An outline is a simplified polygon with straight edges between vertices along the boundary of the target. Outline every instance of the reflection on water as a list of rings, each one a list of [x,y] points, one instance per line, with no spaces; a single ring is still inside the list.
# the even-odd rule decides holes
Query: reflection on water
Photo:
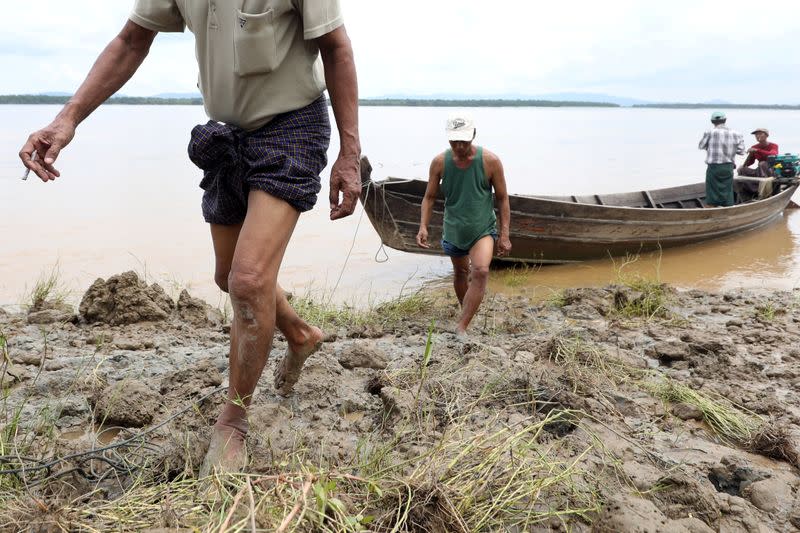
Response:
[[[34,179],[22,183],[16,153],[29,132],[48,123],[59,109],[54,106],[0,106],[0,306],[19,304],[38,276],[58,264],[63,284],[75,303],[95,279],[134,269],[176,296],[183,287],[217,306],[224,301],[213,282],[214,259],[208,230],[200,215],[199,171],[185,157],[190,127],[206,120],[201,106],[103,106],[82,125],[75,140],[59,157],[61,179],[46,185]],[[707,110],[484,108],[472,110],[479,125],[478,140],[502,158],[510,191],[517,194],[580,194],[631,191],[700,182],[706,169],[696,143],[707,124]],[[346,220],[331,222],[328,217],[326,170],[317,207],[301,217],[283,263],[279,282],[296,292],[318,292],[340,302],[363,304],[395,296],[436,278],[446,283],[451,270],[448,258],[407,254],[388,249],[384,263],[380,240],[360,210]],[[726,288],[737,286],[793,288],[800,276],[796,245],[800,230],[800,216],[793,212],[771,226],[741,236],[665,251],[658,262],[652,253],[629,267],[658,272],[662,280],[685,287]],[[390,176],[425,178],[431,158],[445,147],[443,124],[448,111],[441,108],[368,108],[361,109],[362,147],[374,166],[375,180]],[[606,284],[615,278],[613,262],[607,260],[575,265],[541,267],[523,281],[525,285],[551,287]],[[766,123],[783,150],[800,151],[799,111],[737,110],[728,115],[731,126],[744,132]],[[492,289],[501,290],[503,272],[493,273]],[[331,139],[330,163],[338,150],[338,139]]]
[[[494,271],[490,283],[490,290],[509,293],[532,290],[546,296],[549,290],[580,286],[603,286],[618,279],[618,270],[631,274],[635,273],[680,287],[713,290],[724,290],[738,287],[791,289],[800,285],[800,250],[797,243],[800,238],[800,209],[789,209],[780,219],[766,227],[707,242],[643,254],[637,257],[608,259],[561,265],[547,265],[532,269],[524,276],[515,275],[513,270],[505,269]]]

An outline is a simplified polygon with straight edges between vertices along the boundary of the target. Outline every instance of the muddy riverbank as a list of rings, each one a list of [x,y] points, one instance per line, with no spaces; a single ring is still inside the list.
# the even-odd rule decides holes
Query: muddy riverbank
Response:
[[[201,483],[195,479],[226,384],[228,327],[226,314],[183,292],[176,302],[161,289],[128,273],[94,283],[76,309],[43,299],[22,313],[0,312],[3,399],[0,414],[0,529],[31,528],[39,531],[182,528],[282,531],[632,531],[745,532],[790,531],[800,528],[800,398],[800,291],[679,291],[641,279],[602,288],[564,290],[543,301],[489,294],[475,322],[471,340],[460,344],[450,332],[456,317],[456,301],[449,291],[429,290],[368,310],[334,308],[296,297],[292,304],[329,334],[321,350],[311,357],[291,397],[276,396],[269,377],[286,344],[279,334],[250,412],[249,474]]]

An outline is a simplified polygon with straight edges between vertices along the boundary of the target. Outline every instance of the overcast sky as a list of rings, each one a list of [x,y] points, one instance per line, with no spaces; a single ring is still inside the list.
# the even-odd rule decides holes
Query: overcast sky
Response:
[[[800,10],[797,0],[773,0],[765,3],[711,0],[674,0],[667,2],[628,0],[542,2],[529,0],[407,0],[401,3],[378,0],[341,0],[356,56],[361,96],[454,94],[485,95],[591,92],[649,100],[693,102],[723,100],[738,103],[800,103],[798,52]],[[0,94],[74,91],[103,47],[123,26],[133,2],[128,0],[40,0],[34,4],[5,1],[0,27]],[[192,35],[188,34],[160,34],[143,67],[121,92],[128,95],[145,96],[162,92],[195,92],[196,75]]]

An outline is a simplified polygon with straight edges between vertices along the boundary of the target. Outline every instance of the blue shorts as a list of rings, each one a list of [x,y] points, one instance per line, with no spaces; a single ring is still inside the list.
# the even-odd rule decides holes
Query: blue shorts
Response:
[[[469,255],[469,249],[465,250],[460,248],[453,244],[443,239],[441,241],[441,246],[445,254],[450,257],[464,257]],[[495,242],[498,240],[498,234],[495,230],[489,234],[493,238]],[[473,242],[473,244],[482,238],[486,235],[485,235]]]

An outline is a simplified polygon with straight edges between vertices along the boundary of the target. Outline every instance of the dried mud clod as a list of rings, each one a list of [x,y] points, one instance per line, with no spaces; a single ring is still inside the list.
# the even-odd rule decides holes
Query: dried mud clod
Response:
[[[175,314],[180,321],[196,326],[201,326],[216,327],[222,325],[224,319],[222,313],[218,310],[213,308],[206,302],[198,298],[191,297],[186,289],[181,291],[175,306]]]
[[[47,300],[31,307],[28,312],[26,319],[29,324],[45,325],[54,324],[77,323],[78,317],[75,313],[73,307],[63,302]]]
[[[161,396],[144,383],[133,380],[123,380],[105,389],[96,396],[95,401],[96,418],[98,423],[105,425],[137,428],[145,426],[151,422],[160,408]]]
[[[113,325],[130,324],[151,321],[162,321],[167,319],[173,311],[174,304],[164,290],[157,284],[147,285],[133,270],[125,273],[110,277],[107,281],[102,279],[96,280],[85,293],[79,305],[80,316],[89,323],[100,322]]]
[[[220,371],[214,362],[207,359],[182,369],[172,371],[161,380],[159,390],[162,395],[170,395],[178,397],[186,397],[210,387],[216,387],[221,385],[223,381],[223,377]]]
[[[700,519],[714,530],[718,530],[721,513],[715,498],[713,489],[707,481],[703,483],[694,479],[683,473],[674,473],[659,479],[649,493],[650,498],[668,518],[679,519],[688,516],[694,516]]]

